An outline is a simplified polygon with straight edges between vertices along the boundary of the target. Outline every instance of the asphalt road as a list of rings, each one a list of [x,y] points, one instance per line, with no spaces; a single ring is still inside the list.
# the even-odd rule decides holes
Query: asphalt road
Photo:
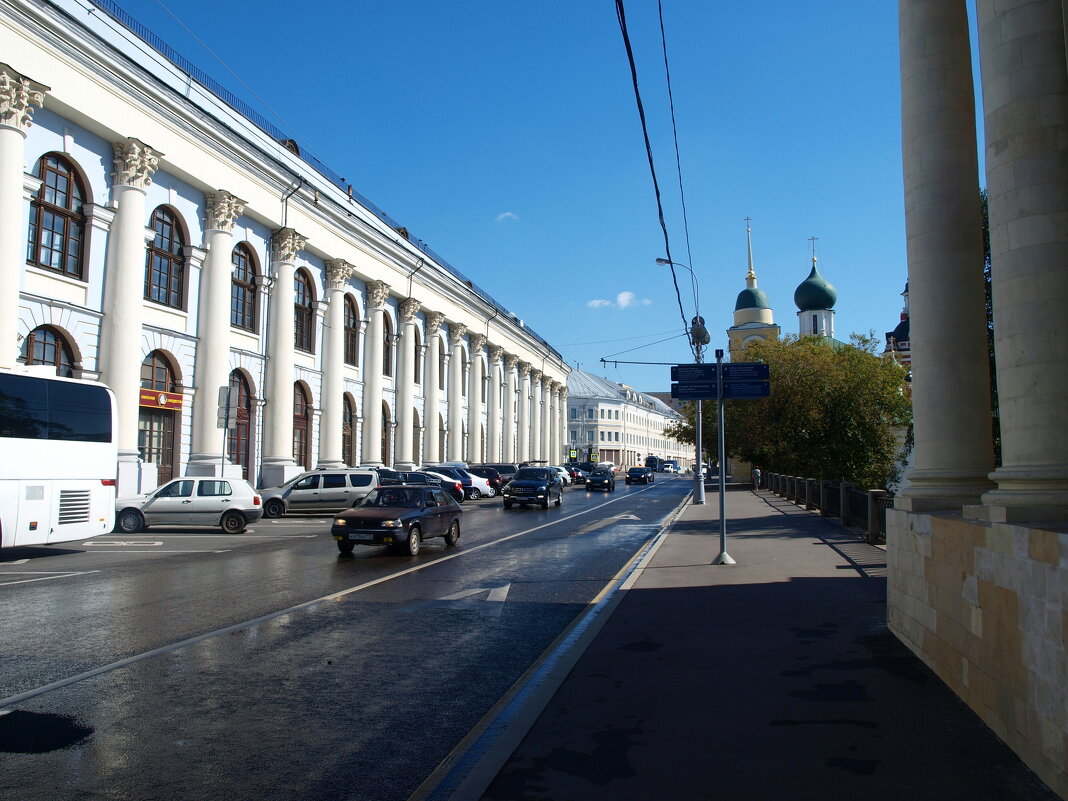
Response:
[[[0,797],[27,799],[376,799],[406,799],[568,626],[658,532],[693,484],[664,476],[651,486],[619,484],[614,494],[567,489],[562,507],[504,509],[499,499],[466,502],[459,547],[428,540],[418,557],[398,556],[383,548],[357,548],[355,558],[339,558],[327,517],[264,520],[237,537],[206,531],[151,530],[137,535],[110,535],[65,548],[24,548],[0,553]]]

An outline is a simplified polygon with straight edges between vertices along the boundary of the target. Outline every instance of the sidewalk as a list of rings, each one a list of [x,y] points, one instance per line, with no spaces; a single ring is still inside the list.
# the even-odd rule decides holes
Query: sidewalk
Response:
[[[711,566],[719,550],[717,494],[709,492],[705,506],[687,505],[662,544],[640,572],[512,754],[483,793],[484,801],[712,801],[750,801],[811,799],[1007,801],[1056,798],[944,685],[885,628],[885,553],[835,524],[766,492],[736,491],[727,494],[728,550],[737,565]]]

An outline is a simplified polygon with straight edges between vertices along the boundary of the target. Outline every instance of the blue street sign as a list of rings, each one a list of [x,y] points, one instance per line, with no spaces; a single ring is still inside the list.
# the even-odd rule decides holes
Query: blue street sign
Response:
[[[708,382],[675,383],[671,385],[671,397],[675,399],[684,400],[709,400],[717,398],[717,388],[715,380]]]
[[[724,380],[729,379],[747,381],[756,381],[767,380],[771,377],[769,367],[766,363],[756,362],[741,362],[737,363],[724,363],[722,366]]]
[[[670,377],[672,381],[677,381],[689,383],[694,382],[713,382],[713,386],[716,379],[716,363],[708,364],[688,364],[671,366],[670,371]]]
[[[770,383],[767,381],[723,381],[723,397],[726,399],[750,399],[770,396]]]

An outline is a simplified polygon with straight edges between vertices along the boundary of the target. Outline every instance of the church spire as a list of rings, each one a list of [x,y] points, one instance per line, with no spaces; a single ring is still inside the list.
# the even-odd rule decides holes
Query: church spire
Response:
[[[751,228],[749,224],[751,222],[751,218],[747,216],[745,219],[746,225],[747,244],[748,256],[748,271],[746,277],[746,281],[747,287],[752,288],[756,286],[756,276],[754,266],[751,238]]]

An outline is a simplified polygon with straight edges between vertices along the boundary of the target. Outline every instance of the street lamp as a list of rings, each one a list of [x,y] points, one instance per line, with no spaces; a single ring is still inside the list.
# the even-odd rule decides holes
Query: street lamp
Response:
[[[696,316],[692,319],[689,333],[697,364],[702,363],[702,348],[710,342],[710,337],[699,311],[699,286],[696,274],[689,265],[672,261],[665,258],[656,258],[656,264],[683,267],[690,272],[694,294]],[[694,495],[693,504],[702,506],[705,502],[705,494],[703,464],[703,421],[702,402],[699,398],[696,402],[695,429],[696,455]]]

